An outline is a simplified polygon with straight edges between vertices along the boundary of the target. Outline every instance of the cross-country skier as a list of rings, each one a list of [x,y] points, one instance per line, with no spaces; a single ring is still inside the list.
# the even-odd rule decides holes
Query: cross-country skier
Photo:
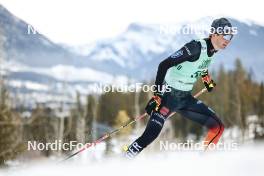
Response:
[[[142,135],[129,146],[126,151],[126,156],[130,158],[135,156],[138,154],[152,142],[157,138],[161,131],[166,119],[172,112],[176,112],[187,118],[208,128],[208,132],[204,142],[206,146],[212,143],[216,144],[224,131],[224,125],[214,111],[202,102],[193,97],[191,93],[194,84],[200,76],[209,93],[211,92],[215,85],[208,72],[208,67],[213,58],[213,56],[218,50],[225,49],[230,42],[233,36],[231,23],[225,18],[221,18],[213,21],[210,34],[208,38],[197,40],[193,40],[185,45],[180,49],[159,64],[155,82],[156,90],[153,97],[149,101],[145,109],[145,110],[150,117],[145,130]],[[170,88],[170,91],[161,91],[165,84]]]

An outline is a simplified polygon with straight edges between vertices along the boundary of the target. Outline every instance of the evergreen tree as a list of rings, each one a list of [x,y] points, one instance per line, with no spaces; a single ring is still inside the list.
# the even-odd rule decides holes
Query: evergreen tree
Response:
[[[90,141],[94,140],[94,139],[96,135],[96,127],[97,107],[96,98],[93,96],[88,94],[86,104],[86,109],[85,116],[86,126],[85,133],[87,137],[86,138],[86,142],[90,142]]]
[[[12,111],[8,101],[8,93],[4,86],[3,87],[3,83],[0,88],[0,140],[0,165],[4,165],[6,161],[13,159],[20,153],[24,150],[26,146],[23,144],[22,137],[22,124],[21,117],[16,113]]]
[[[257,103],[258,109],[257,107],[258,111],[257,114],[259,115],[257,116],[264,118],[263,115],[264,117],[264,87],[263,82],[262,82],[259,89],[260,89],[260,92],[258,98],[259,96],[258,101],[258,105]]]
[[[27,139],[31,141],[35,141],[38,143],[51,143],[56,141],[54,140],[58,140],[59,128],[59,118],[56,117],[53,110],[51,108],[47,108],[42,105],[37,105],[37,106],[32,112],[31,118],[31,122],[28,126],[27,134],[29,135]],[[42,152],[45,156],[49,156],[56,152],[49,149],[47,150],[43,150]]]

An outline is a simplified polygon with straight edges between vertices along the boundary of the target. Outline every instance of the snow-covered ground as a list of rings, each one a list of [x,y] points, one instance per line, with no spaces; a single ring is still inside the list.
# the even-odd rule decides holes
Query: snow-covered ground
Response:
[[[141,155],[134,160],[127,160],[119,158],[97,159],[96,161],[86,161],[76,158],[72,161],[64,164],[59,164],[52,162],[34,162],[34,164],[25,164],[21,166],[12,167],[5,170],[0,170],[0,175],[11,176],[60,176],[58,175],[67,176],[100,175],[111,175],[133,176],[137,175],[152,176],[157,175],[161,176],[165,175],[204,176],[208,175],[215,176],[226,176],[230,175],[247,176],[251,175],[256,176],[264,175],[263,159],[264,160],[264,144],[253,144],[245,146],[240,146],[236,151],[217,151],[204,153],[194,152],[160,152],[156,155],[144,154]]]

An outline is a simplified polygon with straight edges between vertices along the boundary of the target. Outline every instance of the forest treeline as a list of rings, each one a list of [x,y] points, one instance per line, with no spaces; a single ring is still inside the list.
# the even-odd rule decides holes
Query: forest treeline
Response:
[[[137,116],[143,113],[145,105],[152,95],[152,92],[109,92],[98,95],[88,95],[84,104],[81,100],[81,96],[77,91],[76,96],[76,103],[70,110],[69,116],[58,115],[58,112],[63,112],[63,107],[60,109],[52,109],[47,107],[43,104],[38,104],[31,112],[28,118],[23,117],[24,107],[15,108],[11,106],[12,104],[9,97],[9,93],[4,84],[4,80],[2,80],[0,90],[0,165],[3,165],[6,161],[14,158],[22,153],[27,152],[27,141],[35,141],[45,143],[59,140],[63,142],[76,141],[83,143],[90,142],[101,135],[118,127]],[[236,59],[234,70],[225,70],[223,65],[216,71],[212,72],[212,76],[217,85],[213,92],[204,94],[198,98],[211,107],[218,115],[222,120],[226,128],[238,127],[243,134],[248,128],[249,124],[248,117],[254,115],[258,118],[254,121],[256,129],[254,139],[263,139],[264,117],[264,89],[263,82],[257,82],[254,78],[254,73],[246,71],[239,59]],[[171,119],[174,135],[174,137],[185,141],[189,134],[195,135],[198,140],[203,134],[204,130],[201,126],[181,117],[176,114]],[[59,155],[70,151],[56,151],[46,150],[41,152],[42,156]],[[135,128],[135,124],[123,130],[120,134],[125,135],[129,135]],[[192,93],[198,92],[203,87],[203,83],[199,80]],[[148,118],[145,118],[142,123],[146,123]]]

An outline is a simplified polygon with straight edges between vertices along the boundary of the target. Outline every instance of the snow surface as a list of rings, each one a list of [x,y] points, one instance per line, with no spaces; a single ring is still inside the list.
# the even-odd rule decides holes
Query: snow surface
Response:
[[[129,160],[121,159],[121,156],[105,159],[101,158],[96,160],[87,161],[82,158],[78,157],[72,161],[67,163],[61,164],[54,162],[36,162],[26,165],[13,167],[10,169],[0,170],[0,175],[11,176],[60,176],[58,175],[68,176],[79,175],[77,176],[90,175],[111,175],[115,176],[120,175],[125,176],[146,175],[144,176],[167,175],[202,176],[210,175],[217,176],[225,176],[232,175],[246,176],[250,175],[257,176],[263,175],[264,170],[263,166],[264,152],[263,144],[261,145],[252,144],[249,146],[244,146],[235,151],[219,151],[203,153],[195,152],[160,152],[155,155],[146,155],[145,153],[141,155],[134,160]],[[91,157],[93,151],[90,151]]]

